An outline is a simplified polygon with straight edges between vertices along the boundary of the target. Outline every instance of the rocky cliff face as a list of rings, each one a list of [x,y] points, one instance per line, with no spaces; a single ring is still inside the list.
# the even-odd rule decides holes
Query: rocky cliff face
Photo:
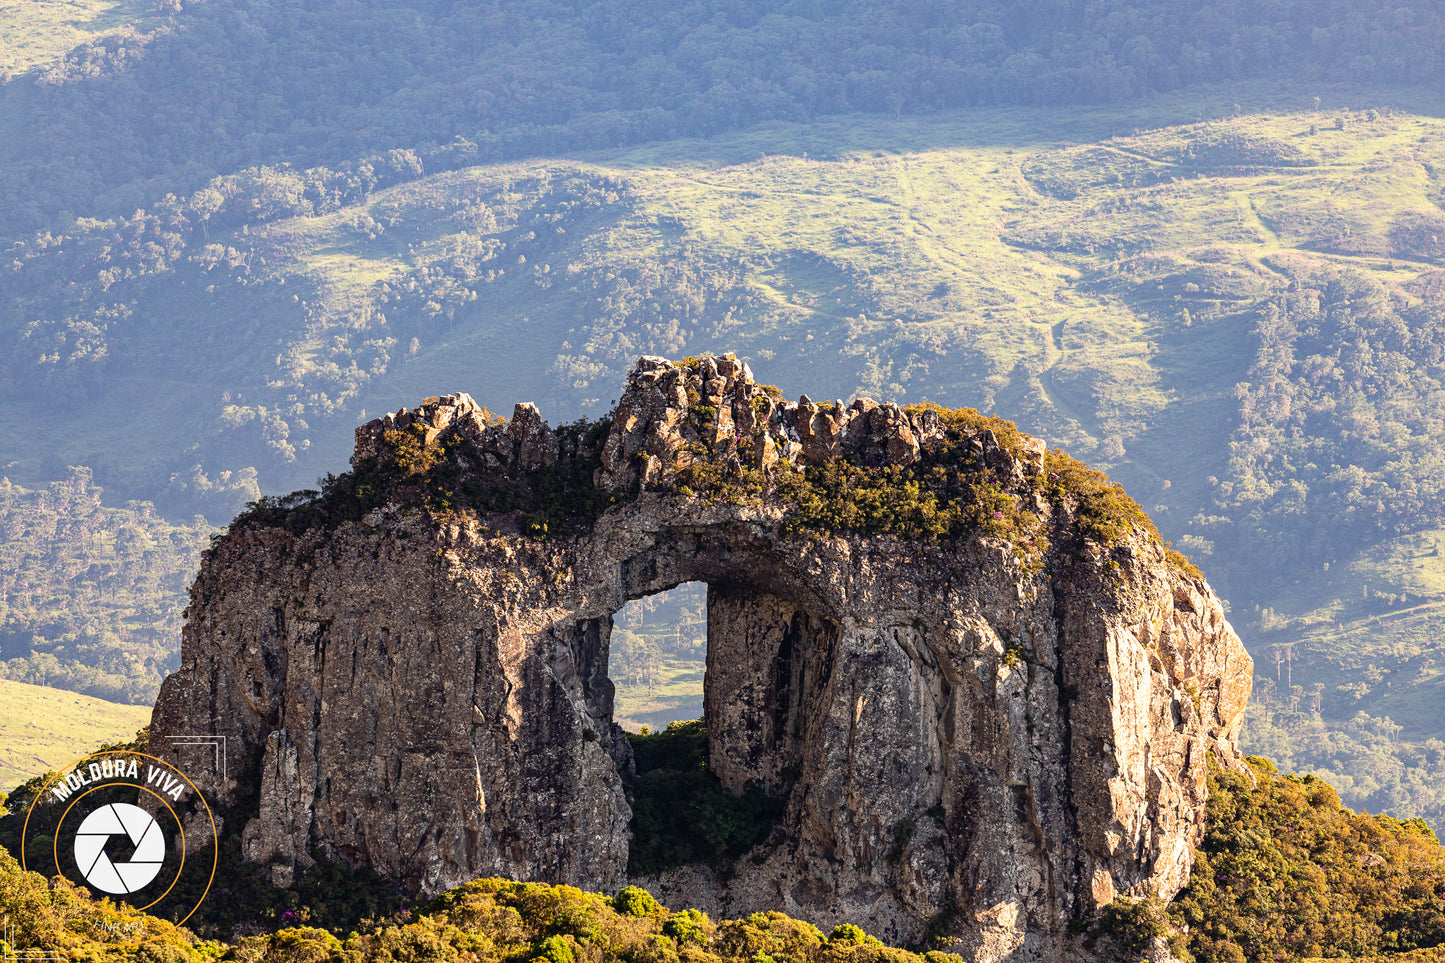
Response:
[[[246,853],[284,883],[320,856],[360,863],[429,893],[484,874],[550,880],[611,892],[626,881],[630,812],[621,778],[631,751],[611,718],[613,689],[606,676],[611,617],[625,602],[695,579],[709,584],[706,707],[711,767],[730,790],[753,784],[786,801],[780,826],[722,881],[700,866],[643,882],[664,897],[734,913],[773,907],[826,924],[852,921],[899,942],[942,930],[976,960],[1055,960],[1069,955],[1068,924],[1120,895],[1169,897],[1186,882],[1202,825],[1207,757],[1238,766],[1236,740],[1252,666],[1206,581],[1171,559],[1136,506],[1039,442],[972,413],[873,404],[789,404],[730,357],[681,363],[642,359],[608,425],[550,428],[525,404],[504,423],[457,394],[358,428],[353,471],[323,493],[276,501],[238,521],[207,555],[193,589],[180,669],[166,681],[154,715],[155,746],[178,734],[223,736],[259,760],[260,810],[241,830]],[[223,803],[236,798],[240,766],[229,783],[201,787]],[[176,763],[204,773],[197,748],[176,748]]]

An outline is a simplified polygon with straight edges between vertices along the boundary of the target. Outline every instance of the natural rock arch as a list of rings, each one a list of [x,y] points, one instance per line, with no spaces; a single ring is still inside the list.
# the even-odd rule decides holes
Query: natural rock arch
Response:
[[[1171,896],[1187,879],[1202,820],[1208,755],[1232,766],[1252,665],[1205,581],[1169,556],[1139,509],[1097,478],[1001,422],[923,407],[787,404],[730,357],[677,364],[643,358],[609,424],[549,429],[528,405],[503,424],[461,395],[434,400],[359,428],[352,473],[317,493],[260,505],[207,554],[193,591],[180,670],[166,681],[153,719],[156,736],[208,734],[260,750],[261,810],[244,828],[244,850],[283,882],[318,856],[355,861],[428,892],[485,874],[547,880],[611,891],[626,882],[629,810],[619,774],[631,752],[611,718],[613,689],[606,675],[611,616],[629,600],[695,579],[709,583],[707,710],[712,768],[731,790],[754,781],[787,800],[778,832],[739,863],[725,884],[697,867],[647,881],[662,897],[729,913],[776,908],[827,924],[853,921],[900,942],[939,927],[979,959],[1061,959],[1070,923],[1122,894]],[[226,802],[235,782],[202,787]]]
[[[645,551],[621,562],[622,604],[696,581],[707,585],[707,645],[704,682],[704,720],[709,731],[709,766],[727,789],[740,793],[751,783],[771,794],[786,796],[796,779],[801,762],[798,751],[808,722],[806,708],[815,702],[836,658],[840,633],[836,601],[798,580],[786,557],[776,556],[747,532],[740,548],[731,525],[700,530],[691,522],[681,531],[662,533]],[[607,633],[618,607],[605,618],[584,620],[589,632]]]

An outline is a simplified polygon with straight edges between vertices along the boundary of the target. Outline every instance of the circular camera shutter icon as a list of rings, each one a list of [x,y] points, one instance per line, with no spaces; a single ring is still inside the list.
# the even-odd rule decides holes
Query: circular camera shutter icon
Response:
[[[166,846],[163,832],[153,817],[141,808],[127,803],[112,803],[90,813],[82,822],[75,837],[74,852],[78,867],[89,884],[102,891],[114,895],[125,895],[142,889],[158,875],[165,858]],[[125,835],[134,847],[134,853],[128,861],[113,863],[104,850],[110,838],[116,835]]]

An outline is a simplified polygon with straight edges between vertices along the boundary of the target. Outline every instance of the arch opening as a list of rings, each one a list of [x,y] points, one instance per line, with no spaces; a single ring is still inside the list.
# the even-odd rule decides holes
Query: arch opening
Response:
[[[835,623],[753,583],[715,576],[676,584],[630,600],[613,614],[606,672],[613,688],[612,721],[627,733],[631,759],[619,761],[633,815],[628,867],[633,878],[690,863],[705,863],[722,870],[765,841],[788,808],[790,792],[800,776],[811,729],[824,723],[826,689],[839,636]]]
[[[627,603],[614,614],[607,674],[614,686],[613,721],[631,733],[664,729],[668,723],[702,719],[707,647],[707,583],[695,580]]]

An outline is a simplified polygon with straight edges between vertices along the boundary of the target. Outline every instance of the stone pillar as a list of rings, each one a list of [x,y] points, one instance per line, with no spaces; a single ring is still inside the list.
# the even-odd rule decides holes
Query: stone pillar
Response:
[[[824,681],[837,639],[837,628],[826,620],[808,613],[785,599],[733,583],[710,583],[708,590],[708,637],[704,713],[710,735],[710,765],[725,787],[738,794],[753,782],[772,795],[786,795],[801,765],[809,698]]]

